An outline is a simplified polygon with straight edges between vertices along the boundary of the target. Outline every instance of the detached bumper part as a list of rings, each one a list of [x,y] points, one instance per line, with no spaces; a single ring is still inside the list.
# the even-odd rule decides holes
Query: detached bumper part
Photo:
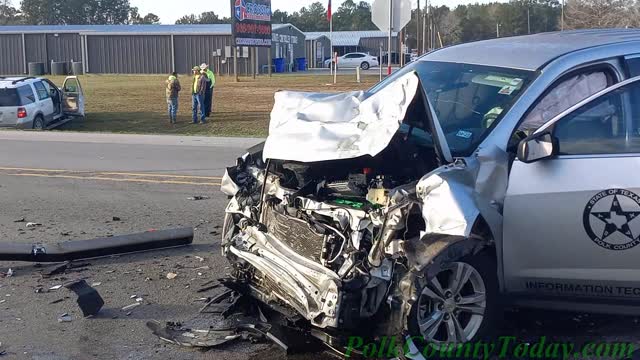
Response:
[[[99,238],[90,240],[72,241],[51,245],[47,245],[8,243],[0,243],[0,261],[51,262],[61,262],[123,254],[145,251],[189,245],[193,242],[194,232],[192,228],[184,228],[162,231],[151,231],[142,233],[106,238]]]

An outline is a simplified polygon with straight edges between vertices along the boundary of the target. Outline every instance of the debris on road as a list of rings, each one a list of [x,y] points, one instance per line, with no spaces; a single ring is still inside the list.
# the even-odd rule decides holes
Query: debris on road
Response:
[[[147,327],[152,330],[153,334],[157,336],[164,341],[174,344],[187,347],[200,347],[207,348],[216,347],[234,340],[243,339],[254,341],[266,338],[267,334],[270,329],[270,325],[253,323],[239,324],[233,329],[222,329],[218,330],[214,329],[196,330],[183,327],[181,323],[168,323],[164,326],[160,323],[156,321],[151,321],[147,323]]]
[[[176,279],[177,275],[176,273],[169,272],[171,273],[167,273],[166,278],[170,280]]]
[[[50,286],[49,291],[55,291],[63,287],[61,286],[63,285],[56,285],[51,287]]]
[[[200,262],[203,262],[205,259],[204,258],[199,256],[195,256],[194,258]]]
[[[64,286],[78,295],[77,302],[82,312],[84,317],[96,315],[102,308],[105,302],[96,290],[87,284],[85,280],[79,280]]]
[[[12,277],[14,273],[12,269],[10,268],[6,271],[8,272],[0,272],[0,278],[3,278]]]
[[[130,305],[126,306],[121,309],[123,311],[128,311],[133,309],[141,305],[141,302],[137,302]]]
[[[69,314],[65,313],[66,314],[62,314],[58,319],[58,322],[62,323],[67,322],[72,322],[72,318]]]
[[[60,262],[108,256],[183,246],[189,245],[193,242],[194,232],[193,228],[182,228],[162,231],[151,231],[142,233],[120,236],[78,241],[70,241],[48,246],[38,244],[0,243],[0,261],[52,262]]]
[[[119,217],[114,217],[116,216],[112,217],[112,221],[117,222],[121,221],[121,218]]]
[[[26,227],[29,228],[33,228],[37,227],[42,226],[42,224],[33,222],[30,222],[26,224]]]
[[[211,198],[209,196],[198,195],[191,197],[187,198],[187,200],[193,201],[197,201],[208,200]]]
[[[21,223],[26,221],[26,220],[24,217],[16,220],[14,220],[14,223]]]

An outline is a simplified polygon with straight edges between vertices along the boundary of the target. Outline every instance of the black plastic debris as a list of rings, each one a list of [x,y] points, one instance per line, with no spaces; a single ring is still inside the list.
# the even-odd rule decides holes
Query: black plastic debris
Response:
[[[135,234],[78,241],[72,241],[51,245],[14,243],[0,243],[0,261],[52,262],[60,262],[101,257],[182,246],[190,245],[193,241],[194,231],[191,227],[161,231],[151,231]]]
[[[208,200],[211,198],[207,196],[197,195],[196,196],[190,197],[186,200],[197,201]]]
[[[96,315],[102,308],[104,304],[104,301],[96,290],[87,284],[85,280],[78,280],[78,281],[65,285],[66,288],[76,293],[78,296],[77,302],[85,318],[86,317]]]
[[[167,323],[164,327],[160,322],[154,321],[149,321],[146,325],[154,334],[164,341],[174,344],[187,347],[214,347],[219,346],[233,340],[239,339],[242,335],[235,331],[235,329],[219,330],[213,330],[209,329],[201,330],[194,330],[182,327],[181,323]]]

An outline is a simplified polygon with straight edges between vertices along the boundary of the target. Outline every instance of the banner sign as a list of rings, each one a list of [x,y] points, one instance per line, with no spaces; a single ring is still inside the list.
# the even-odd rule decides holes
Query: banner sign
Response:
[[[234,43],[237,46],[264,47],[271,47],[272,43],[271,8],[271,0],[231,0],[232,14],[232,23]]]

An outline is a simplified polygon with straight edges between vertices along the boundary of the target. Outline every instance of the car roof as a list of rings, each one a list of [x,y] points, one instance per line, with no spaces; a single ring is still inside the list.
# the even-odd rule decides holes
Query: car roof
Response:
[[[580,50],[611,44],[635,41],[640,41],[640,29],[595,29],[591,30],[577,30],[536,34],[523,36],[501,38],[474,42],[448,47],[432,52],[421,58],[422,61],[461,62],[482,65],[530,70],[539,70],[556,58]]]
[[[25,77],[23,76],[21,77],[0,77],[0,87],[3,88],[13,88],[18,87],[21,85],[28,84],[42,79],[38,78],[30,77]]]

